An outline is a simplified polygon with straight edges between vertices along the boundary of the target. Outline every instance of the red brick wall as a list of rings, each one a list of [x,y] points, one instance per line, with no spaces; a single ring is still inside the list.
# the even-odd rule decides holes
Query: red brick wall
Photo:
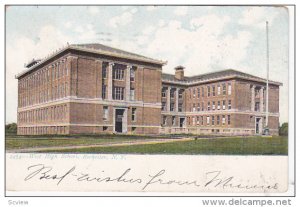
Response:
[[[251,109],[251,93],[250,84],[249,82],[241,81],[236,81],[235,84],[235,103],[236,109],[241,110],[246,110],[250,111]]]
[[[145,68],[144,67],[143,76],[143,87],[142,85],[143,91],[142,100],[144,100],[144,102],[151,103],[160,103],[161,101],[161,90],[162,86],[161,77],[161,72],[160,70],[156,70]]]

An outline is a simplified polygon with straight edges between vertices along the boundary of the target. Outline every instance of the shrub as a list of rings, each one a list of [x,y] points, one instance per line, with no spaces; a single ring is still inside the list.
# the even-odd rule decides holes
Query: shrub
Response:
[[[6,124],[5,127],[5,132],[11,134],[16,134],[17,132],[17,124],[15,123],[9,123],[11,124]]]
[[[286,122],[284,123],[283,123],[279,129],[279,135],[284,136],[288,136],[288,123]]]

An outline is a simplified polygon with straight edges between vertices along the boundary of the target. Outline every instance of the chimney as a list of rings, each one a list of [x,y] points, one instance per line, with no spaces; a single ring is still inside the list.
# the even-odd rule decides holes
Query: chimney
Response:
[[[184,78],[184,67],[182,66],[179,66],[175,67],[175,78],[179,80],[183,80]]]

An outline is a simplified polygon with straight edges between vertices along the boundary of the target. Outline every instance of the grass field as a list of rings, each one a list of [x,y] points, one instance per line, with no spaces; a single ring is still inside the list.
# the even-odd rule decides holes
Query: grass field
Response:
[[[47,150],[47,153],[105,153],[140,154],[184,154],[227,155],[288,155],[288,141],[287,137],[280,136],[268,137],[260,137],[226,137],[201,139],[168,143],[146,144],[123,146],[95,147],[75,149],[53,150]],[[94,144],[117,143],[127,142],[131,140],[136,140],[155,139],[155,137],[106,135],[94,136],[86,136],[63,136],[59,137],[53,136],[48,137],[32,136],[23,137],[9,136],[6,137],[6,149],[14,149],[38,147],[69,146],[74,146]]]
[[[124,136],[108,135],[102,136],[104,135],[94,136],[85,135],[79,136],[22,136],[10,135],[6,135],[6,150],[16,149],[20,149],[38,147],[43,147],[66,146],[76,146],[94,144],[99,144],[119,142],[126,142],[131,140],[144,139],[151,137]]]
[[[277,137],[269,138],[255,137],[251,137],[245,138],[238,137],[234,138],[219,138],[201,139],[189,141],[168,143],[148,144],[129,146],[101,147],[82,148],[82,149],[55,150],[51,152],[62,153],[114,153],[137,154],[194,154],[217,155],[284,155],[288,155],[288,150],[287,137]]]

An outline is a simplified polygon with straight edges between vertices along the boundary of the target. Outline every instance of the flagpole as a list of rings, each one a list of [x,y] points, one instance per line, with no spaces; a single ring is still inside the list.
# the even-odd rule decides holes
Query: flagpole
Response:
[[[269,112],[269,34],[268,25],[268,21],[266,21],[266,66],[267,72],[266,89],[266,121],[265,126],[266,124],[265,129],[266,127],[265,134],[267,134],[268,136],[269,132],[268,124]]]

